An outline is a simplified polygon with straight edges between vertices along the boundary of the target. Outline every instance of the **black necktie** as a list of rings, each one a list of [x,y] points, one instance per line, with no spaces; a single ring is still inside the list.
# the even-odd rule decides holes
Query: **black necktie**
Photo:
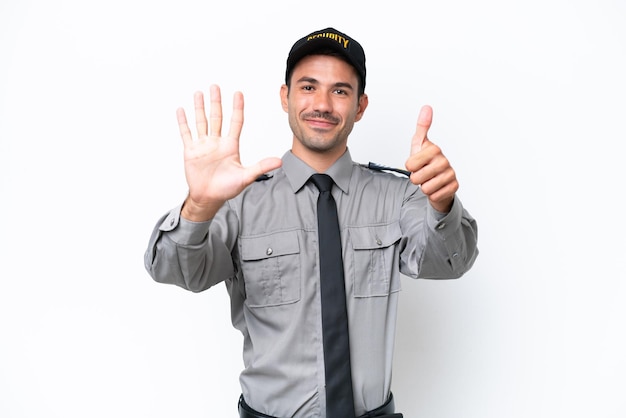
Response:
[[[327,418],[350,418],[355,417],[351,373],[347,314],[341,243],[336,205],[331,193],[333,182],[332,178],[325,174],[313,174],[310,179],[320,191],[317,204],[320,260],[320,280],[322,312],[323,342],[325,366]]]

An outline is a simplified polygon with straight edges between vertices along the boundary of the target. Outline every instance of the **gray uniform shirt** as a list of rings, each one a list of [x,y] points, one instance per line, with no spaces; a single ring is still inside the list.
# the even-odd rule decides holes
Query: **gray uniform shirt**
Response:
[[[232,323],[244,336],[243,358],[245,367],[239,377],[245,401],[257,411],[277,417],[325,417],[325,381],[320,306],[316,203],[319,191],[307,180],[315,171],[288,151],[283,158],[283,165],[266,180],[253,183],[238,196],[224,204],[212,221],[195,223],[180,218],[180,205],[161,218],[153,231],[145,257],[146,268],[156,281],[178,285],[192,291],[201,291],[224,281],[231,297]],[[353,162],[347,151],[327,172],[335,182],[332,193],[337,203],[344,261],[355,408],[357,416],[382,405],[390,396],[398,295],[401,288],[400,273],[413,278],[449,279],[461,277],[472,265],[477,255],[477,225],[456,197],[450,213],[436,213],[419,187],[396,175],[367,169]]]

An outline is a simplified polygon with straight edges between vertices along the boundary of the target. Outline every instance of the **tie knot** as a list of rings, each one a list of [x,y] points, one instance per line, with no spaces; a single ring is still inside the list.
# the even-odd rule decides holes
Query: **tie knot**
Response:
[[[334,183],[331,177],[326,174],[313,174],[310,178],[311,180],[319,190],[321,192],[326,192],[326,191],[330,192]]]

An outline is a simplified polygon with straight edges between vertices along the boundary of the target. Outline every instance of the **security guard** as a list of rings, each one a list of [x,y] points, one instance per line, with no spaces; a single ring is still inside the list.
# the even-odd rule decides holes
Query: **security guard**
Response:
[[[285,83],[281,88],[281,103],[293,132],[292,147],[280,158],[267,158],[245,168],[239,160],[239,137],[243,122],[243,95],[235,93],[228,135],[222,135],[221,91],[217,85],[211,86],[209,119],[205,113],[203,93],[194,96],[197,137],[192,134],[184,111],[179,108],[177,115],[184,146],[185,172],[189,190],[186,200],[159,219],[151,236],[145,256],[145,267],[154,280],[198,292],[224,282],[230,294],[233,326],[243,334],[244,368],[240,375],[242,394],[239,401],[240,417],[315,417],[342,418],[329,406],[336,398],[349,404],[350,415],[358,417],[396,416],[391,388],[392,364],[401,274],[413,278],[442,279],[460,278],[471,268],[477,256],[477,224],[460,202],[456,173],[439,147],[427,138],[433,110],[425,105],[420,112],[405,169],[395,174],[376,164],[364,166],[353,161],[347,146],[348,135],[367,109],[365,54],[359,42],[331,27],[306,35],[295,43],[288,56]],[[317,201],[323,192],[310,179],[321,172],[333,180],[328,191],[335,203],[339,226],[346,319],[344,323],[349,344],[350,394],[338,396],[331,386],[325,364],[330,355],[324,348],[321,270],[325,248],[320,247]]]

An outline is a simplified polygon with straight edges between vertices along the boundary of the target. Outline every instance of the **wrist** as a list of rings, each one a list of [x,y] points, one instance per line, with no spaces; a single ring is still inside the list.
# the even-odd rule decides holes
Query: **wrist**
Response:
[[[438,201],[434,201],[429,199],[430,203],[434,210],[445,215],[445,214],[449,213],[452,208],[452,207],[454,200],[454,196],[452,197],[444,200]]]
[[[223,204],[225,202],[214,202],[200,203],[196,202],[188,195],[183,204],[181,211],[181,217],[189,221],[196,222],[204,222],[212,219]]]

